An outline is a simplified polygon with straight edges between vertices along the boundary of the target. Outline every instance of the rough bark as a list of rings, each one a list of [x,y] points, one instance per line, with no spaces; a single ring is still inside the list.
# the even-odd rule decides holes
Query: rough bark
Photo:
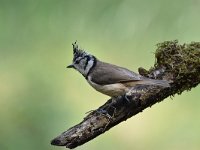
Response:
[[[51,141],[51,145],[64,146],[72,149],[85,143],[89,141],[113,127],[121,122],[126,120],[131,117],[143,111],[145,108],[150,107],[154,104],[163,100],[169,96],[174,96],[174,94],[181,94],[183,91],[188,90],[196,86],[200,83],[200,42],[194,42],[187,44],[179,45],[177,41],[167,41],[162,43],[157,44],[157,49],[155,53],[156,61],[153,67],[148,71],[142,68],[139,68],[139,73],[144,76],[155,79],[168,80],[170,83],[170,87],[165,88],[157,86],[149,86],[147,85],[137,86],[128,93],[126,94],[130,100],[129,102],[122,96],[115,99],[109,99],[105,104],[101,106],[96,110],[87,115],[83,120],[83,121],[73,127],[62,133],[57,137]]]

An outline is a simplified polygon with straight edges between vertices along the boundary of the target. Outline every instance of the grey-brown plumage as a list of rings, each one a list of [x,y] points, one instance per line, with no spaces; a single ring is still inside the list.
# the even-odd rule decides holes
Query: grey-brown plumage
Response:
[[[112,84],[117,83],[121,83],[131,81],[138,81],[143,79],[144,77],[129,70],[125,68],[124,68],[114,65],[97,60],[97,62],[95,67],[96,68],[91,71],[90,76],[92,77],[91,80],[96,83],[102,85]]]
[[[73,48],[74,56],[72,65],[69,65],[68,68],[73,68],[79,71],[87,80],[90,85],[95,89],[100,92],[109,96],[113,97],[125,94],[126,93],[132,88],[136,85],[141,84],[150,85],[154,85],[166,87],[170,87],[168,81],[151,79],[144,77],[125,68],[121,67],[111,64],[103,62],[99,60],[95,57],[93,55],[89,54],[82,50],[78,49],[78,44],[77,46],[76,41],[73,45]]]

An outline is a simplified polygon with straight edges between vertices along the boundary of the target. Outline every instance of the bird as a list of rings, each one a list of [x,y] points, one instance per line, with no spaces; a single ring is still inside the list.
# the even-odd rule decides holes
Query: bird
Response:
[[[87,81],[95,90],[112,98],[118,97],[123,95],[127,93],[133,88],[137,85],[149,85],[160,86],[166,88],[166,87],[170,87],[169,82],[165,80],[161,80],[151,79],[143,76],[123,67],[118,66],[113,64],[107,63],[100,60],[93,55],[90,54],[84,50],[80,49],[78,46],[77,42],[75,42],[71,45],[73,45],[73,59],[72,64],[68,65],[67,68],[73,68],[82,74],[83,76]]]

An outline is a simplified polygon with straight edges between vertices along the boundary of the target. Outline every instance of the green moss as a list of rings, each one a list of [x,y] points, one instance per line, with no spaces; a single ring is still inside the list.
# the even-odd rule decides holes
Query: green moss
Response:
[[[178,90],[174,91],[174,92],[179,94],[183,92],[185,90],[189,90],[193,87],[197,86],[200,82],[200,42],[193,42],[190,44],[186,44],[180,45],[177,40],[174,41],[166,41],[162,43],[157,44],[157,49],[155,55],[156,58],[155,69],[163,67],[166,69],[166,74],[171,77],[170,78],[173,82],[172,86],[176,86],[178,88],[174,88]]]

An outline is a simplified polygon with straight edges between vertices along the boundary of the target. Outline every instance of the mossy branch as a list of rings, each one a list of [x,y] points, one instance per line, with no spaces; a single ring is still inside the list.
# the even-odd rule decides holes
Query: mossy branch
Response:
[[[144,76],[155,79],[161,79],[170,81],[170,87],[166,88],[155,86],[137,86],[132,90],[128,94],[131,101],[127,102],[123,97],[119,97],[114,100],[110,99],[103,105],[96,110],[92,112],[85,117],[82,122],[69,129],[51,141],[52,145],[62,146],[66,146],[68,148],[74,148],[85,143],[89,141],[113,127],[123,121],[124,121],[156,103],[162,101],[167,97],[176,94],[180,94],[184,91],[187,90],[187,91],[196,86],[200,83],[200,42],[195,42],[188,44],[179,45],[177,41],[167,41],[162,43],[157,44],[157,49],[155,54],[156,60],[154,66],[148,71],[142,68],[139,68],[139,73]]]

